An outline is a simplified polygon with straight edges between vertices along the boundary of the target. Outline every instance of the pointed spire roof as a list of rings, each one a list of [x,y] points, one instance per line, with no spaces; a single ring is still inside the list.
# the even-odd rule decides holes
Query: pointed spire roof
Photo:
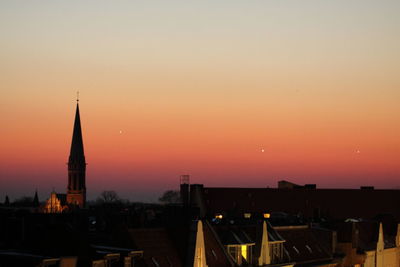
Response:
[[[385,243],[384,245],[384,236],[382,223],[380,223],[379,226],[379,230],[377,246],[377,250],[379,251],[383,251]]]
[[[271,264],[271,259],[269,251],[269,244],[268,235],[267,222],[265,221],[263,221],[263,226],[262,235],[260,256],[258,259],[259,266],[267,265]]]
[[[203,229],[203,225],[201,220],[200,219],[197,223],[196,241],[194,255],[194,262],[193,266],[208,267],[206,260],[206,256],[205,251],[206,251],[205,247],[204,234]]]
[[[71,147],[70,151],[69,162],[85,162],[84,150],[83,143],[81,128],[80,118],[79,107],[79,103],[77,102],[75,118],[73,133]]]
[[[37,189],[36,189],[33,201],[33,205],[35,206],[39,206],[39,201],[38,196]]]

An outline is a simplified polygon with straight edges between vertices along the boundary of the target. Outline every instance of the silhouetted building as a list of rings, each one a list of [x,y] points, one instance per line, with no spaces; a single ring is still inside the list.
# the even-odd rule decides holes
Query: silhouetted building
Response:
[[[181,175],[180,178],[180,195],[181,201],[185,207],[186,206],[187,206],[189,202],[189,192],[190,180],[190,176],[188,175]]]
[[[86,200],[86,184],[85,180],[86,166],[83,143],[80,119],[79,107],[79,103],[77,102],[73,133],[68,165],[68,181],[67,194],[56,194],[54,191],[41,209],[44,213],[58,213],[66,211],[74,207],[85,208]],[[34,201],[35,203],[39,203],[36,191]]]
[[[81,208],[85,207],[86,199],[86,186],[85,181],[86,165],[83,142],[81,127],[79,108],[79,104],[77,102],[75,119],[72,140],[69,159],[68,164],[68,182],[67,199],[67,203],[71,205],[75,205]]]
[[[6,195],[5,198],[4,206],[5,205],[7,206],[10,205],[10,203],[8,195]]]
[[[374,189],[370,187],[358,189],[318,189],[315,184],[300,186],[286,181],[279,183],[279,188],[241,188],[205,187],[200,184],[191,184],[189,196],[191,206],[200,208],[200,217],[213,217],[217,214],[229,215],[231,217],[242,217],[244,213],[257,214],[261,216],[265,213],[282,212],[303,217],[310,221],[315,221],[336,219],[361,218],[367,219],[380,215],[387,214],[398,220],[400,219],[400,190],[390,189]]]

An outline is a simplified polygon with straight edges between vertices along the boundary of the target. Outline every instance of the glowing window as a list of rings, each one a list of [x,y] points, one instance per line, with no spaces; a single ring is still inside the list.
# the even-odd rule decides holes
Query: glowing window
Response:
[[[270,214],[269,213],[265,213],[264,212],[263,217],[267,219],[268,218],[270,218]]]
[[[248,219],[251,218],[251,213],[244,213],[244,218]]]
[[[246,245],[242,245],[241,248],[241,254],[243,258],[247,260],[247,246]]]

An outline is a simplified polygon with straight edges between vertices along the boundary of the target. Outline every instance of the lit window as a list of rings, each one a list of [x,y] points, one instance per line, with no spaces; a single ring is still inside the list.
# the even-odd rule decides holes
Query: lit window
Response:
[[[264,213],[263,216],[265,219],[270,218],[270,214],[268,213]]]
[[[215,219],[222,219],[223,217],[223,215],[221,214],[216,214],[215,217]]]
[[[241,248],[241,254],[243,258],[247,260],[247,246],[246,245],[242,245]]]
[[[244,218],[248,219],[251,218],[251,213],[244,213]]]

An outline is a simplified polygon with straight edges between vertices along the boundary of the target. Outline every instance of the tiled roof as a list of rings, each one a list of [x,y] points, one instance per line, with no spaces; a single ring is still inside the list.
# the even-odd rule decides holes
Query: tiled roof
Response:
[[[295,262],[299,264],[306,262],[317,261],[321,261],[330,260],[331,256],[320,244],[320,240],[317,239],[310,228],[306,227],[296,228],[280,228],[276,229],[279,234],[285,239],[284,250],[285,256],[288,262]]]
[[[153,266],[168,267],[172,266],[177,267],[183,266],[182,261],[179,256],[178,252],[171,239],[168,232],[165,228],[149,228],[145,229],[130,229],[129,232],[133,240],[139,249],[144,251],[143,258],[143,262],[144,266]]]
[[[358,230],[358,237],[357,248],[361,250],[375,250],[378,239],[379,233],[379,224],[377,223],[364,222],[362,223],[355,223],[355,225]]]
[[[253,250],[253,254],[255,258],[259,258],[261,250],[262,234],[263,229],[262,228],[262,222],[255,222],[254,224],[250,225],[244,225],[238,226],[241,230],[241,231],[245,232],[250,239],[255,242],[255,245]],[[274,229],[268,221],[267,220],[267,224],[268,240],[270,242],[284,242],[284,238]]]
[[[224,267],[233,266],[233,262],[229,259],[229,257],[219,241],[218,238],[213,230],[211,225],[207,222],[204,222],[203,225],[204,237],[205,243],[206,255],[207,265],[210,267]]]
[[[319,241],[319,245],[323,248],[323,250],[327,252],[331,255],[334,253],[333,250],[333,238],[334,232],[331,230],[324,228],[316,227],[312,227],[311,230],[316,239]]]
[[[364,251],[375,250],[378,241],[379,231],[379,223],[374,221],[362,221],[360,222],[343,222],[332,224],[331,223],[330,227],[336,230],[338,234],[338,242],[347,243],[352,241],[359,251]],[[391,224],[383,224],[383,228],[385,248],[390,248],[395,246],[396,224]],[[358,231],[358,240],[353,240],[353,231]]]
[[[191,226],[187,225],[181,225],[173,227],[163,228],[129,229],[129,233],[134,243],[136,249],[143,250],[143,257],[142,262],[136,266],[156,266],[155,261],[161,267],[175,267],[184,266],[186,262],[191,262],[194,258],[194,251],[195,239],[197,231],[197,221],[194,221]],[[225,267],[232,266],[231,261],[210,225],[206,222],[203,222],[203,227],[205,247],[205,253],[208,267]],[[189,243],[190,237],[194,241],[193,245]]]
[[[284,239],[271,225],[267,220],[268,241],[269,240],[270,242],[279,241],[284,241]]]
[[[255,240],[251,239],[248,234],[239,227],[239,226],[235,225],[229,226],[231,225],[217,225],[219,226],[215,226],[216,231],[221,241],[224,245],[234,245],[251,244],[255,243]]]

